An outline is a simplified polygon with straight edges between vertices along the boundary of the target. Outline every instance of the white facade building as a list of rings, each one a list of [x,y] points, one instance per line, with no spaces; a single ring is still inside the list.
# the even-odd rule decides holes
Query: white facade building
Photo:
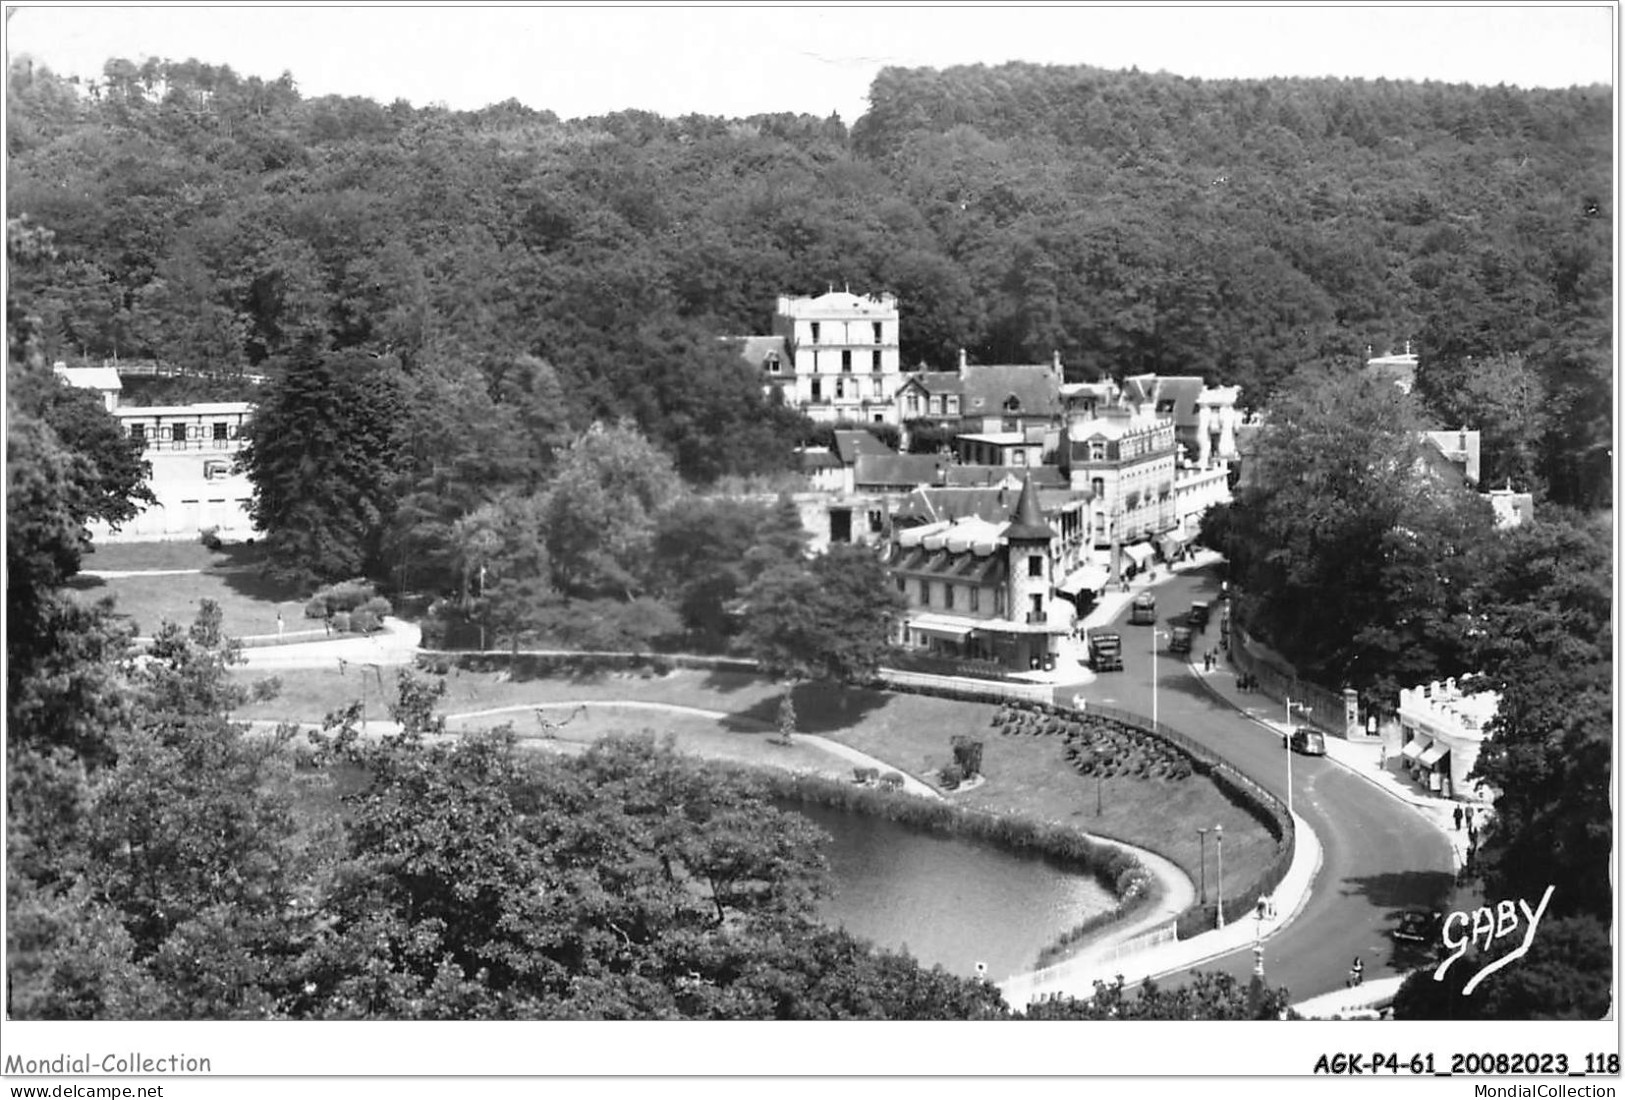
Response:
[[[774,335],[783,339],[784,355],[764,361],[764,386],[779,388],[787,404],[802,409],[812,420],[898,423],[893,397],[903,383],[899,347],[899,311],[893,295],[869,296],[833,291],[818,297],[779,296],[774,319]]]
[[[1400,726],[1398,752],[1401,762],[1424,788],[1447,797],[1481,798],[1490,792],[1477,791],[1469,780],[1485,738],[1485,727],[1498,711],[1499,697],[1494,691],[1465,695],[1453,679],[1401,690],[1399,710]]]

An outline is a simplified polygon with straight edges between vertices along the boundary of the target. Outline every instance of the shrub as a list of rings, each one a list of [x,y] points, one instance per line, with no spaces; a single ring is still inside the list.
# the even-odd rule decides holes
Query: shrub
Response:
[[[328,608],[325,599],[318,595],[312,597],[306,604],[303,611],[305,618],[320,619],[328,618]]]
[[[363,606],[350,613],[348,629],[352,632],[366,634],[376,631],[381,625],[380,618],[367,607]]]
[[[957,789],[967,777],[963,769],[957,764],[950,764],[943,767],[939,773],[939,779],[943,786],[950,790]]]
[[[339,612],[330,616],[329,620],[333,630],[341,633],[348,632],[351,628],[351,617],[349,613],[345,612]]]
[[[212,526],[200,530],[200,543],[210,550],[218,550],[222,549],[222,543],[218,535],[218,526]]]
[[[955,761],[965,777],[970,778],[980,774],[983,754],[983,742],[961,735],[953,737],[952,744]]]
[[[879,780],[883,786],[894,789],[901,789],[905,783],[903,775],[896,771],[889,771],[880,775]]]
[[[860,767],[853,768],[856,783],[868,784],[877,781],[879,777],[879,769],[874,767]]]

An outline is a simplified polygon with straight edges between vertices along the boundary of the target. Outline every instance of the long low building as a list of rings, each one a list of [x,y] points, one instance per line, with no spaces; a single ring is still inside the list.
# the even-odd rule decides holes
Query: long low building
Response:
[[[122,385],[112,369],[59,367],[55,373],[68,385],[97,391],[125,436],[140,441],[151,470],[147,485],[157,500],[116,531],[100,520],[88,525],[92,540],[99,543],[194,538],[210,528],[227,537],[252,537],[254,529],[249,513],[253,488],[247,476],[234,470],[253,406],[246,402],[219,402],[172,406],[142,406],[121,404]]]

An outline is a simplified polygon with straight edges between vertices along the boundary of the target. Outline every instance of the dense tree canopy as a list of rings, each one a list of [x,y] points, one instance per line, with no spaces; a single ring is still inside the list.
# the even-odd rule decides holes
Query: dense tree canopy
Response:
[[[518,362],[546,362],[557,401],[526,416],[560,416],[576,429],[629,414],[691,481],[782,468],[793,435],[715,336],[766,331],[776,295],[843,285],[900,295],[903,362],[948,368],[962,347],[978,362],[1046,361],[1057,350],[1075,379],[1153,370],[1242,385],[1244,403],[1259,408],[1299,368],[1417,342],[1433,419],[1487,430],[1492,474],[1567,503],[1594,506],[1610,497],[1612,94],[1605,88],[1538,90],[1342,80],[1203,81],[1170,75],[1023,64],[882,71],[850,135],[839,121],[790,116],[666,119],[641,111],[570,121],[513,103],[467,112],[298,94],[294,73],[268,82],[203,62],[113,60],[87,87],[20,59],[9,72],[9,211],[53,231],[62,262],[48,273],[23,272],[47,358],[148,357],[217,373],[257,367],[315,337],[329,348],[395,356],[407,370],[448,351],[496,380]],[[1539,408],[1525,425],[1457,398],[1501,385],[1476,378],[1516,353],[1526,375],[1515,383]]]

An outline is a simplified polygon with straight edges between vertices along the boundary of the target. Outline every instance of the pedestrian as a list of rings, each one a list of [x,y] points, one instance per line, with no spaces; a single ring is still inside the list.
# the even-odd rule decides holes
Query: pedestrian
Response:
[[[1363,981],[1363,961],[1356,955],[1351,966],[1349,978],[1349,985],[1352,987],[1357,987],[1361,985]]]
[[[1463,818],[1463,813],[1462,809],[1458,804],[1454,809],[1453,817],[1456,831],[1460,831],[1462,826]]]
[[[1386,766],[1386,743],[1384,742],[1379,747],[1379,770],[1385,770]]]

